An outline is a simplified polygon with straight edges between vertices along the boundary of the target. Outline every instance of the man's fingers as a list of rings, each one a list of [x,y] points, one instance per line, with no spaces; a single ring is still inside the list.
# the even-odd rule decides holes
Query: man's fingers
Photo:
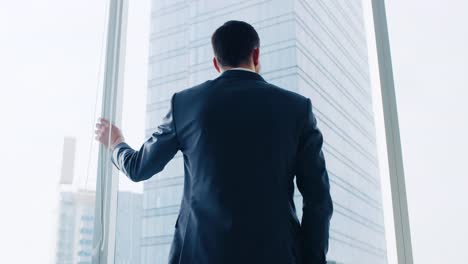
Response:
[[[104,131],[108,130],[109,126],[108,124],[104,123],[96,123],[95,127],[96,127],[97,130],[101,130]]]
[[[100,117],[97,122],[95,126],[95,139],[106,146],[106,147],[116,142],[123,141],[123,137],[120,132],[119,128],[109,122],[107,119]]]
[[[99,117],[99,121],[103,124],[109,126],[110,122],[106,119],[101,117],[100,119]]]
[[[109,127],[109,124],[101,121],[97,123],[96,124],[96,128],[102,128]]]

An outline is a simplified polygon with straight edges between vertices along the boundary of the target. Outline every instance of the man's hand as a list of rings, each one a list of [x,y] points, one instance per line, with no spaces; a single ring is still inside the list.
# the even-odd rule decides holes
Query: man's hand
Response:
[[[99,120],[96,124],[95,137],[95,139],[101,143],[112,151],[116,145],[122,142],[124,142],[124,138],[119,128],[112,124],[107,120],[103,118],[99,118]],[[109,136],[110,133],[110,138]]]

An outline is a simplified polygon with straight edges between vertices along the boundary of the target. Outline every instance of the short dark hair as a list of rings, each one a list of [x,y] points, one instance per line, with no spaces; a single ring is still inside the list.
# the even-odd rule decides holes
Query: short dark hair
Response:
[[[244,63],[248,63],[250,55],[255,48],[259,47],[260,43],[259,37],[255,29],[248,23],[241,21],[232,20],[226,22],[213,33],[211,40],[214,53],[218,60],[218,61],[222,66],[237,67]]]

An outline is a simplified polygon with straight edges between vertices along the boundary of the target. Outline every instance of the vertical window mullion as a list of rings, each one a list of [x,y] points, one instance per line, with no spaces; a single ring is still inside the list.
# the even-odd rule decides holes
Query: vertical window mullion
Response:
[[[413,262],[411,239],[406,190],[400,136],[395,90],[388,30],[384,0],[372,0],[372,6],[375,34],[379,72],[385,128],[388,161],[392,200],[396,243],[397,257],[399,264],[412,264]]]
[[[123,75],[125,60],[126,28],[127,22],[128,0],[110,0],[109,7],[106,53],[106,59],[104,69],[104,83],[103,87],[101,116],[109,120],[115,125],[120,126],[122,113],[123,79]],[[93,253],[92,264],[114,263],[114,259],[117,206],[118,178],[118,170],[114,167],[110,161],[111,157],[111,152],[101,145],[99,151],[96,190],[95,215],[93,243]]]

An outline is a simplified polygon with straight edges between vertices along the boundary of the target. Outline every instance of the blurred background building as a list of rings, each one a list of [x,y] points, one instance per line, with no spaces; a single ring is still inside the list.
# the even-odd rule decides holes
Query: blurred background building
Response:
[[[66,191],[60,193],[59,221],[58,230],[57,248],[56,253],[56,264],[74,264],[76,263],[83,264],[91,263],[93,240],[94,211],[95,193],[91,191]]]
[[[57,237],[55,261],[56,264],[92,264],[93,243],[95,206],[95,191],[80,189],[75,190],[73,186],[73,174],[76,146],[76,139],[68,137],[64,139],[61,176],[59,188],[60,196],[59,204]],[[140,193],[136,193],[124,191],[118,191],[116,229],[115,264],[136,264],[140,263],[140,245],[142,226],[142,205],[143,195]]]
[[[64,191],[60,193],[58,235],[56,249],[56,264],[91,264],[93,248],[93,238],[95,207],[95,191],[80,190],[78,191]],[[142,194],[129,192],[118,192],[118,199],[115,256],[114,264],[136,264],[140,263],[140,249],[142,206]]]

